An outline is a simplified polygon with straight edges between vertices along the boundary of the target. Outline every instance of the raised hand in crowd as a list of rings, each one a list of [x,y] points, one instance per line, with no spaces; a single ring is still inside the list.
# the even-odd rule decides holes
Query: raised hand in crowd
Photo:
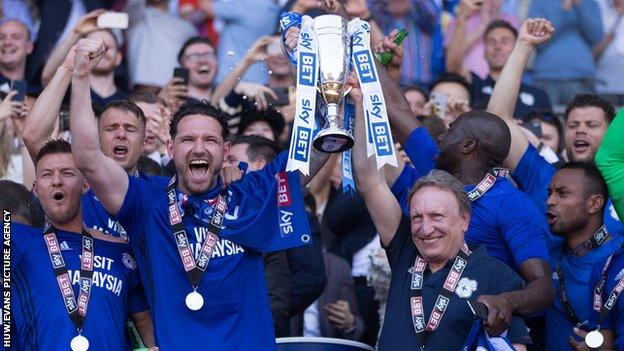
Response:
[[[513,172],[528,146],[527,139],[517,123],[513,120],[513,113],[521,82],[524,69],[533,51],[534,47],[550,40],[555,30],[550,21],[542,18],[538,19],[527,19],[520,28],[515,46],[505,65],[495,86],[488,104],[487,110],[500,117],[506,122],[510,130],[512,139],[510,151],[508,156],[503,165],[507,167]]]
[[[157,95],[161,98],[166,102],[168,108],[172,110],[176,110],[179,106],[185,102],[188,97],[188,87],[184,83],[183,78],[177,77],[173,77],[160,91]]]
[[[84,36],[88,34],[93,31],[98,29],[97,22],[97,18],[101,15],[107,11],[104,9],[97,9],[90,12],[81,17],[77,22],[73,29],[73,32],[80,36]]]
[[[241,82],[235,87],[234,91],[239,94],[249,99],[254,100],[259,110],[265,110],[268,108],[269,104],[267,100],[267,95],[271,96],[273,99],[277,99],[277,95],[275,93],[272,89],[261,84],[254,83],[250,82]]]
[[[277,95],[269,88],[263,85],[249,82],[241,82],[240,79],[251,65],[261,61],[265,61],[268,57],[267,46],[279,38],[267,36],[263,36],[256,40],[244,57],[232,71],[215,90],[211,97],[211,103],[216,106],[219,102],[233,90],[237,93],[255,101],[259,110],[266,110],[269,105],[266,99],[266,95],[270,95],[272,98],[277,99]]]
[[[62,64],[67,57],[68,52],[73,49],[73,47],[79,39],[98,29],[97,24],[97,18],[107,10],[102,9],[97,9],[81,17],[68,35],[61,41],[57,45],[52,52],[43,69],[41,80],[43,85],[47,85],[55,73],[57,68]],[[73,71],[73,65],[68,69]]]
[[[160,109],[152,111],[145,115],[146,119],[146,141],[153,138],[153,142],[156,144],[155,149],[162,155],[167,153],[167,143],[171,140],[168,128],[171,115],[170,114],[168,108],[163,106]]]
[[[13,101],[12,98],[18,93],[15,91],[10,91],[0,104],[0,124],[10,118],[18,117],[22,112],[23,106],[23,102],[17,101]]]
[[[78,43],[76,49],[76,55],[73,72],[74,76],[85,77],[89,74],[98,63],[106,51],[107,48],[103,40],[81,39]]]

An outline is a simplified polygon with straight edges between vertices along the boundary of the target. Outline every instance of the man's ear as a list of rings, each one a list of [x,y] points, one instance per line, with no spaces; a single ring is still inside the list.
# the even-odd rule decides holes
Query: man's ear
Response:
[[[587,198],[586,202],[586,206],[588,213],[592,215],[598,213],[603,209],[605,202],[605,200],[603,196],[599,194],[592,194]]]
[[[465,154],[469,154],[471,153],[477,148],[478,144],[476,140],[472,139],[465,139],[462,143],[460,147],[460,153]]]

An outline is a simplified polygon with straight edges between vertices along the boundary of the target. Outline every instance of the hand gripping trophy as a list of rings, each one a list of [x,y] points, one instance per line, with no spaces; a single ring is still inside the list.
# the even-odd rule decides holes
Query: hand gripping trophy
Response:
[[[382,93],[370,45],[370,28],[367,22],[356,19],[349,21],[337,15],[324,15],[312,18],[289,12],[281,15],[280,22],[283,36],[293,26],[301,27],[297,47],[292,53],[287,50],[287,54],[296,68],[297,93],[295,118],[293,126],[287,171],[299,170],[304,174],[309,174],[309,158],[312,144],[319,151],[329,153],[349,152],[354,143],[352,132],[353,123],[351,109],[344,106],[344,96],[348,93],[346,81],[352,67],[354,67],[362,89],[367,122],[368,156],[376,154],[378,167],[386,163],[396,165],[393,143]],[[324,111],[325,124],[316,134],[314,138],[317,91]],[[343,156],[343,174],[348,170],[350,175],[350,154],[347,166]],[[345,111],[345,118],[340,117],[340,111]]]

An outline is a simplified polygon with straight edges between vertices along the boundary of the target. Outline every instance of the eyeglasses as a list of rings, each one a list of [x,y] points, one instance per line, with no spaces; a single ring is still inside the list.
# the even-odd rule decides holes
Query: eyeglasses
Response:
[[[194,63],[198,62],[203,59],[206,60],[211,60],[215,58],[215,54],[212,52],[206,52],[202,53],[194,53],[186,55],[185,54],[185,59],[192,63]]]

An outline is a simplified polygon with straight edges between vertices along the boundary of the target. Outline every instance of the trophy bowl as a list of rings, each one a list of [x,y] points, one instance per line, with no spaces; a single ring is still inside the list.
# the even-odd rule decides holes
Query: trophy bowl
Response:
[[[353,136],[342,127],[342,120],[339,115],[340,107],[344,101],[346,82],[349,72],[349,65],[351,58],[351,39],[347,31],[348,20],[336,15],[324,15],[314,18],[314,26],[318,41],[319,75],[319,88],[322,100],[326,107],[325,125],[318,133],[313,142],[314,148],[327,153],[338,153],[350,149],[354,143]]]

